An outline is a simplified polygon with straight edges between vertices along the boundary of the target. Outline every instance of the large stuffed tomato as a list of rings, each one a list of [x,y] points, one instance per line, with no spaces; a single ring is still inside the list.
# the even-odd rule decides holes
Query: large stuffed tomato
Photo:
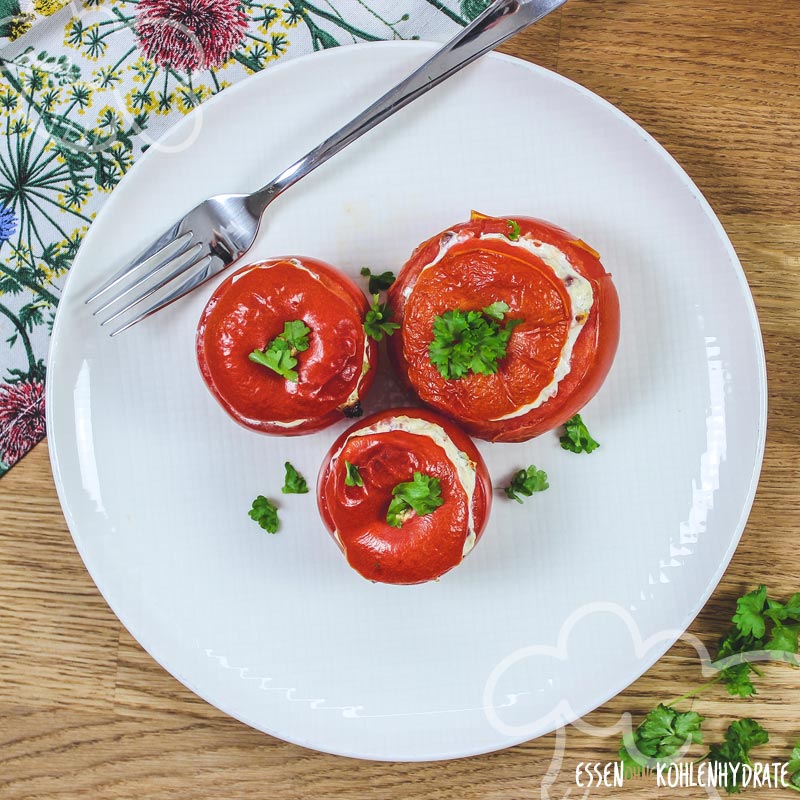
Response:
[[[435,579],[459,564],[481,536],[491,506],[491,486],[487,469],[473,442],[455,424],[436,414],[422,409],[394,409],[373,415],[351,427],[338,438],[323,461],[318,482],[318,503],[321,516],[352,568],[371,581],[395,584],[415,584]]]
[[[202,314],[197,331],[196,347],[199,366],[207,386],[226,411],[241,425],[269,434],[294,435],[320,429],[347,416],[361,416],[360,402],[374,379],[377,356],[376,344],[365,335],[363,324],[369,305],[361,290],[347,277],[321,261],[305,257],[276,258],[243,267],[227,278],[214,292]]]
[[[401,329],[390,340],[390,351],[399,370],[416,393],[427,404],[457,420],[471,434],[488,440],[511,442],[527,440],[561,424],[578,412],[597,392],[611,367],[619,338],[619,305],[616,290],[597,253],[575,236],[547,222],[526,217],[492,218],[474,213],[469,222],[458,224],[420,245],[402,269],[387,298]]]

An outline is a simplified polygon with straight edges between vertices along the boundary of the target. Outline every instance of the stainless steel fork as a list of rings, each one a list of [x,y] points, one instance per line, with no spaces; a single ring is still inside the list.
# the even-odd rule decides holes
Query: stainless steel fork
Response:
[[[214,196],[198,205],[160,236],[131,262],[99,287],[86,299],[87,304],[104,297],[94,312],[113,311],[100,325],[120,320],[110,335],[116,335],[186,294],[239,259],[253,245],[261,218],[269,204],[284,191],[369,130],[479,57],[562,5],[566,0],[497,0],[420,67],[342,128],[286,169],[267,185],[251,194],[230,194]],[[155,301],[126,321],[123,316],[151,296]]]

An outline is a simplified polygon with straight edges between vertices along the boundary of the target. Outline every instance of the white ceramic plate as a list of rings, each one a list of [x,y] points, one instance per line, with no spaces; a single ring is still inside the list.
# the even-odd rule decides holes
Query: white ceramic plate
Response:
[[[275,67],[228,90],[171,130],[163,148],[153,148],[134,167],[97,217],[73,267],[53,332],[47,398],[49,440],[56,483],[70,529],[88,569],[116,615],[156,660],[201,697],[256,728],[315,749],[365,758],[407,760],[441,759],[492,751],[540,734],[592,709],[633,681],[674,641],[706,601],[732,555],[753,500],[765,437],[765,368],[757,318],[740,265],[716,217],[684,172],[645,132],[603,100],[556,74],[512,58],[489,56],[376,129],[282,197],[272,208],[250,260],[281,254],[315,255],[356,276],[360,267],[397,270],[417,243],[477,210],[490,214],[539,216],[564,226],[599,250],[619,289],[622,313],[621,346],[610,377],[583,415],[602,447],[589,457],[561,450],[555,432],[523,445],[480,445],[497,487],[517,468],[533,463],[549,472],[551,489],[518,505],[498,494],[484,538],[465,563],[436,583],[413,587],[372,586],[349,569],[318,518],[314,496],[281,496],[284,460],[289,459],[313,483],[323,454],[345,424],[301,438],[264,437],[236,426],[205,390],[194,359],[194,328],[213,284],[111,341],[82,304],[90,288],[195,203],[211,194],[253,190],[323,138],[433,52],[429,43],[385,43],[336,49]],[[246,514],[260,492],[280,501],[280,535],[265,535]],[[390,386],[368,398],[367,411],[401,400]]]

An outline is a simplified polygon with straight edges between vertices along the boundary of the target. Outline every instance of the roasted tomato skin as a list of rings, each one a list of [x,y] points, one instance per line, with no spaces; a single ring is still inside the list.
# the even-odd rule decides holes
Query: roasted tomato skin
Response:
[[[507,236],[514,234],[507,218],[493,218],[473,213],[471,221],[458,224],[422,243],[403,267],[388,294],[388,301],[401,328],[388,342],[389,352],[396,369],[408,386],[428,405],[454,419],[470,434],[490,441],[513,442],[524,441],[561,425],[584,407],[600,388],[612,365],[619,338],[619,299],[613,283],[594,250],[572,234],[546,221],[527,217],[510,217],[519,227],[519,235],[557,247],[567,258],[574,269],[591,283],[593,300],[589,315],[573,347],[569,371],[558,384],[557,393],[537,407],[518,417],[496,420],[491,412],[492,398],[502,395],[494,376],[470,375],[457,381],[447,381],[419,358],[422,347],[426,348],[433,334],[429,325],[424,339],[410,337],[407,319],[409,297],[414,291],[423,268],[436,258],[447,238],[454,235],[465,238],[464,251],[470,247],[480,251],[475,270],[477,275],[488,260],[519,260],[521,251]],[[512,354],[521,350],[520,333],[536,325],[532,318],[526,318],[525,323],[512,334],[507,357],[500,362],[499,375],[512,371]],[[479,309],[501,298],[489,291],[482,297],[479,288],[468,302],[469,308]],[[453,282],[463,282],[470,271],[465,260],[459,274],[453,274]],[[510,303],[507,319],[520,318],[519,309]],[[503,239],[478,240],[482,234],[501,234]]]
[[[308,257],[286,256],[246,265],[227,277],[215,290],[202,313],[197,329],[196,352],[200,373],[213,396],[235,421],[247,428],[274,435],[293,436],[320,430],[346,417],[346,404],[356,386],[360,402],[370,389],[376,372],[378,353],[374,340],[364,337],[363,322],[370,304],[352,279],[322,261]],[[268,368],[250,361],[248,355],[255,349],[263,349],[282,332],[285,321],[302,320],[311,330],[308,350],[297,353],[298,382],[290,382]],[[279,424],[302,419],[297,425]]]
[[[476,544],[484,531],[491,505],[491,481],[485,464],[473,441],[451,421],[426,409],[399,407],[374,414],[347,429],[333,444],[322,463],[317,484],[318,507],[323,521],[352,568],[368,580],[384,583],[410,585],[437,579],[462,561],[464,544],[467,537],[466,516],[467,496],[443,450],[428,438],[400,430],[350,437],[377,424],[400,417],[432,423],[442,428],[455,446],[475,464],[475,487],[471,504]],[[412,480],[415,470],[439,478],[444,504],[429,515],[413,516],[399,529],[389,526],[386,519],[392,489],[398,483]],[[347,486],[345,480],[348,455],[354,459],[365,486]]]

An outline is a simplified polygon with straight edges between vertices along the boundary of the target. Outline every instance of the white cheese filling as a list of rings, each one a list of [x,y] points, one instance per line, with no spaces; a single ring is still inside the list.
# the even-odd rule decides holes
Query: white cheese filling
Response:
[[[468,518],[467,523],[467,534],[462,551],[462,558],[475,546],[476,536],[472,504],[476,485],[476,465],[464,452],[460,451],[441,426],[427,421],[402,415],[398,415],[379,421],[374,424],[360,429],[348,436],[342,446],[334,455],[331,462],[335,464],[346,445],[353,438],[399,430],[421,436],[426,436],[442,449],[455,469],[460,483],[467,497]],[[336,538],[341,542],[338,531],[335,531]]]
[[[338,408],[342,410],[355,404],[360,398],[360,393],[364,379],[370,367],[368,353],[369,340],[364,331],[362,367],[354,389],[345,401]],[[318,274],[309,269],[298,260],[293,258],[286,261],[280,261],[273,264],[258,264],[234,277],[231,282],[232,284],[250,272],[257,269],[267,269],[277,266],[282,263],[289,263],[297,268],[305,271],[319,282],[321,280]],[[285,428],[293,428],[309,421],[310,418],[285,421],[270,420],[269,424]],[[252,424],[259,424],[262,420],[247,420]]]
[[[532,402],[518,407],[510,413],[490,420],[497,421],[519,417],[540,406],[557,394],[560,382],[570,371],[573,348],[586,322],[593,303],[593,290],[590,282],[576,270],[565,254],[555,246],[524,235],[513,241],[501,233],[488,233],[480,235],[479,240],[502,240],[506,245],[520,247],[535,255],[551,269],[553,273],[563,284],[570,299],[571,309],[570,326],[551,381]],[[448,239],[444,234],[439,251],[434,259],[420,270],[418,277],[441,260],[452,247],[469,239],[469,235],[453,233]],[[414,287],[408,287],[403,291],[406,298],[412,293]]]

